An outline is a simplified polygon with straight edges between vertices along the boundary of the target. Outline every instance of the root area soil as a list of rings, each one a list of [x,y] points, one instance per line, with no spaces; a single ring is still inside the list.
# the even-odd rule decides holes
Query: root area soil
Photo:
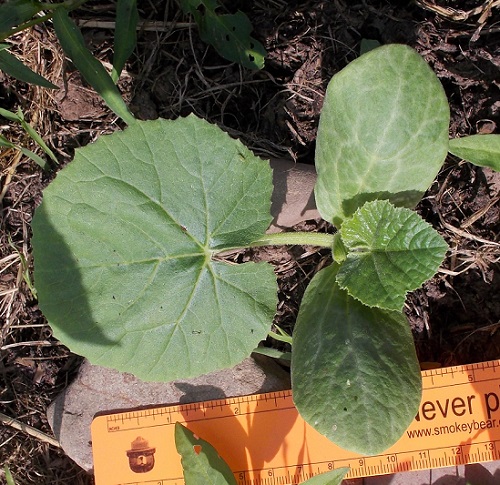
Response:
[[[148,21],[149,28],[140,30],[137,48],[118,85],[138,118],[175,118],[193,112],[223,127],[262,157],[285,157],[302,163],[314,163],[316,129],[327,83],[333,74],[359,55],[362,38],[375,40],[383,44],[396,42],[414,46],[433,68],[443,84],[451,106],[450,136],[500,132],[500,9],[496,2],[439,0],[350,2],[339,0],[268,0],[221,2],[228,11],[243,10],[254,24],[254,35],[268,50],[265,69],[254,73],[226,61],[200,40],[197,29],[172,0],[140,4],[140,18]],[[10,148],[0,151],[0,421],[0,462],[9,466],[18,484],[87,484],[93,482],[50,439],[52,435],[45,416],[47,405],[71,380],[81,360],[53,338],[31,289],[31,218],[54,172],[45,172]],[[417,209],[446,239],[451,249],[439,274],[408,297],[405,310],[414,333],[419,359],[426,365],[454,365],[500,358],[500,175],[450,157]],[[121,127],[115,118],[64,56],[49,23],[11,37],[13,53],[60,88],[55,92],[18,82],[0,72],[0,107],[15,111],[19,106],[64,165],[70,160],[75,149]],[[241,257],[274,261],[280,284],[279,302],[275,324],[292,332],[300,300],[311,276],[330,261],[327,253],[296,247],[278,251],[262,249]],[[113,6],[101,0],[91,0],[74,15],[82,25],[83,34],[95,56],[107,64],[112,61],[112,32],[104,22],[113,20]],[[0,132],[14,142],[37,150],[19,127],[2,119]],[[304,227],[322,231],[332,229],[320,221],[308,221]]]

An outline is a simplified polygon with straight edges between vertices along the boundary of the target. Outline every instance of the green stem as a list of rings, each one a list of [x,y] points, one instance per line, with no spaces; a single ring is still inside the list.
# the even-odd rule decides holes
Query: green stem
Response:
[[[331,248],[334,240],[334,235],[322,233],[304,232],[281,232],[279,233],[266,234],[249,245],[252,247],[263,246],[288,245],[305,245],[325,247]]]

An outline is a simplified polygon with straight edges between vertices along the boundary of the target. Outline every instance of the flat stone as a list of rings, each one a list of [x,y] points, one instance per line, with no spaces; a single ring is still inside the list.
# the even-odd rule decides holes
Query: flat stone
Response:
[[[274,188],[272,196],[272,200],[271,213],[274,218],[268,232],[279,232],[294,226],[299,223],[306,220],[317,219],[321,217],[316,207],[314,195],[314,186],[317,178],[314,166],[291,162],[287,160],[277,159],[272,159],[270,163],[273,170],[273,180]]]
[[[260,355],[254,355],[233,368],[210,373],[197,378],[166,383],[154,383],[141,381],[132,375],[88,363],[84,361],[75,380],[66,390],[62,392],[50,406],[47,413],[48,420],[56,437],[67,455],[86,471],[92,472],[93,466],[90,427],[92,420],[97,413],[125,410],[151,405],[172,405],[182,403],[188,403],[290,389],[290,375],[271,359]]]

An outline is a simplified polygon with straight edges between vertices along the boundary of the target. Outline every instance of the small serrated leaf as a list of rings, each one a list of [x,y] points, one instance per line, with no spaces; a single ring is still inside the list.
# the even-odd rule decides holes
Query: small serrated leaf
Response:
[[[390,311],[367,307],[351,297],[335,283],[338,265],[334,263],[316,274],[306,290],[302,301],[293,335],[293,349],[291,362],[293,399],[301,416],[315,429],[342,448],[364,454],[378,454],[393,445],[402,435],[414,418],[421,400],[421,375],[410,328],[402,312]]]
[[[211,444],[197,436],[181,424],[177,422],[175,425],[175,441],[177,450],[181,457],[185,485],[237,485],[236,480],[231,470],[225,461],[219,455],[217,451]]]
[[[426,222],[417,213],[405,208],[396,208],[388,200],[368,202],[351,217],[344,222],[340,230],[342,240],[348,252],[346,260],[342,263],[337,276],[337,281],[341,288],[348,290],[349,294],[366,305],[393,310],[401,310],[404,304],[406,293],[417,288],[424,282],[435,274],[443,260],[448,247],[443,238]]]
[[[449,142],[449,152],[458,157],[468,161],[475,165],[483,167],[489,167],[500,172],[500,135],[496,134],[486,134],[484,135],[473,135],[465,137],[452,139]]]

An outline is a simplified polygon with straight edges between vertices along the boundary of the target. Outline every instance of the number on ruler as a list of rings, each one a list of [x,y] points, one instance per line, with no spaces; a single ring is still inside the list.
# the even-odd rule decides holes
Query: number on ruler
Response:
[[[396,463],[397,461],[397,455],[393,454],[394,455],[388,455],[387,458],[386,458],[389,463]]]
[[[365,464],[365,460],[363,459],[359,459],[358,461],[359,467],[363,467]]]
[[[457,448],[452,448],[452,453],[456,455],[461,455],[462,453],[462,448],[460,447],[455,447]]]
[[[484,443],[486,444],[484,445],[486,449],[490,451],[494,450],[494,443],[490,443],[492,442],[488,443]]]

